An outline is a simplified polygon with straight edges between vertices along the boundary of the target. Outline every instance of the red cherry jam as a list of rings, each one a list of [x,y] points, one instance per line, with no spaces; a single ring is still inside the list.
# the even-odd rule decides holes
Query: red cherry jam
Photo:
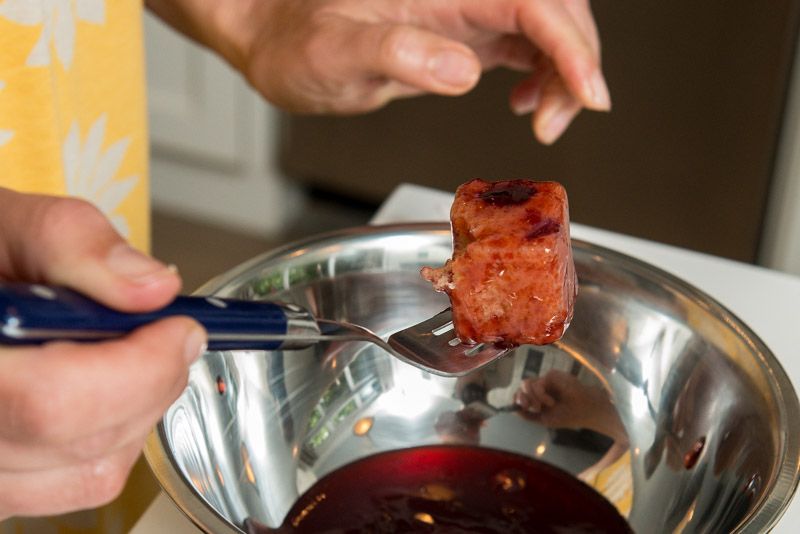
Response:
[[[498,206],[506,206],[522,204],[527,201],[538,192],[534,185],[518,180],[510,180],[490,183],[485,191],[481,192],[477,197],[488,204]]]
[[[341,534],[372,533],[481,533],[485,534],[542,533],[632,533],[630,527],[613,506],[592,488],[558,468],[521,455],[480,447],[437,445],[380,453],[344,466],[321,479],[300,498],[290,511],[281,527],[273,530],[248,520],[246,526],[250,533],[337,533]]]

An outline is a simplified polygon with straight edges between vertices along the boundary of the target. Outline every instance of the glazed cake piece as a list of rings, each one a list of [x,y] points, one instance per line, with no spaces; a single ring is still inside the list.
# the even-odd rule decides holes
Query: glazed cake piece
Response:
[[[451,302],[455,331],[461,340],[468,343],[491,342],[509,346],[528,344],[542,345],[554,342],[562,337],[570,322],[577,293],[577,282],[570,243],[568,205],[565,189],[559,183],[522,180],[491,182],[476,179],[461,185],[457,190],[451,213],[454,248],[453,257],[441,268],[424,267],[420,273],[438,290],[447,293]]]

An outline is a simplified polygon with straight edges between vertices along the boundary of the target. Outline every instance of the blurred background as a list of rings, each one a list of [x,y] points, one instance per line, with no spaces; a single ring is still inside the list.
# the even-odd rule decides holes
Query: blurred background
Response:
[[[800,2],[774,0],[768,9],[751,0],[700,3],[687,1],[620,0],[592,3],[603,41],[603,59],[614,107],[612,114],[583,113],[555,146],[542,148],[531,136],[528,117],[515,117],[507,108],[507,93],[520,75],[503,71],[487,74],[474,92],[461,98],[425,97],[397,102],[366,116],[344,118],[287,116],[264,103],[241,78],[219,60],[171,32],[153,18],[146,20],[154,210],[154,254],[180,267],[188,291],[241,262],[282,243],[321,231],[367,223],[374,210],[399,183],[409,182],[452,191],[462,182],[478,177],[491,180],[522,178],[561,181],[568,190],[572,221],[800,275],[800,68],[795,68]]]

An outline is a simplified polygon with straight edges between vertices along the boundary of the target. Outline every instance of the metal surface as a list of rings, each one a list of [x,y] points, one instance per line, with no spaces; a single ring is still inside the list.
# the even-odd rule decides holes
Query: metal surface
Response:
[[[424,321],[391,334],[388,340],[392,354],[430,372],[444,376],[462,376],[474,372],[508,354],[511,349],[492,343],[480,343],[469,345],[462,342],[455,332],[452,317],[452,310],[448,308]]]
[[[451,310],[448,308],[434,316],[390,334],[386,340],[365,327],[342,320],[316,319],[324,333],[313,338],[322,341],[369,341],[396,358],[429,373],[450,377],[461,376],[474,372],[509,353],[509,349],[497,345],[485,343],[469,345],[461,342],[456,335],[453,327]]]
[[[294,352],[211,352],[192,367],[189,385],[148,441],[146,456],[165,489],[187,515],[207,532],[237,532],[247,517],[277,527],[297,497],[318,478],[352,460],[379,451],[422,444],[462,442],[520,452],[557,465],[592,484],[621,509],[637,532],[764,532],[775,522],[793,495],[798,479],[798,400],[788,378],[767,348],[745,325],[708,297],[677,279],[639,261],[577,240],[573,245],[580,286],[574,320],[562,342],[546,347],[525,346],[477,372],[458,378],[437,377],[390,357],[372,343],[327,343]],[[452,252],[448,225],[406,225],[359,229],[318,237],[252,260],[200,290],[220,296],[281,299],[304,305],[314,314],[363,325],[383,335],[408,326],[441,310],[448,302],[417,275],[420,266],[441,264]]]

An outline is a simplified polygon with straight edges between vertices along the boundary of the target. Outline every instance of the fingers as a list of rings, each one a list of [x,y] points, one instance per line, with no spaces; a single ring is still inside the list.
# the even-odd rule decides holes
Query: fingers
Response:
[[[541,143],[549,145],[555,142],[564,132],[581,110],[582,106],[564,85],[562,80],[556,75],[552,69],[546,66],[540,70],[535,72],[512,89],[509,100],[510,107],[515,114],[520,115],[532,113],[532,128],[537,138]]]
[[[474,87],[480,77],[481,69],[480,60],[472,50],[464,44],[448,39],[437,34],[414,26],[397,24],[367,24],[351,22],[347,38],[352,53],[341,59],[350,63],[347,69],[364,77],[364,72],[359,73],[359,69],[365,69],[368,76],[385,78],[422,91],[446,95],[456,95],[465,93]]]
[[[554,143],[562,135],[584,106],[591,109],[610,110],[610,98],[607,87],[599,69],[599,52],[600,44],[595,23],[587,0],[564,0],[562,5],[595,58],[593,67],[590,61],[581,66],[581,55],[585,63],[587,50],[581,46],[566,44],[548,43],[547,37],[543,41],[543,50],[551,56],[552,63],[543,66],[540,70],[514,88],[510,97],[511,108],[518,114],[533,112],[532,127],[535,135],[540,142],[547,145]],[[550,3],[551,17],[558,13],[557,6]],[[570,25],[563,19],[566,28]],[[548,3],[544,1],[543,6],[547,7]]]
[[[541,0],[534,3],[526,3],[524,9],[519,10],[519,21],[524,33],[552,60],[557,71],[568,89],[581,104],[590,109],[605,111],[609,110],[611,106],[609,91],[600,68],[599,53],[599,43],[593,21],[590,26],[588,21],[591,17],[588,2],[553,0]]]
[[[485,42],[474,44],[485,66],[500,65],[527,71],[524,58],[527,53],[533,69],[532,75],[513,89],[509,100],[512,109],[517,115],[534,111],[533,128],[538,139],[545,144],[552,144],[563,133],[582,107],[606,111],[611,107],[610,95],[600,66],[600,41],[588,0],[539,0],[532,2],[513,0],[490,2],[463,0],[463,14],[467,23],[473,28],[491,29],[504,37],[496,38],[494,47]],[[530,50],[518,42],[523,39],[544,58],[530,58]]]
[[[124,339],[96,344],[54,343],[36,348],[0,348],[0,516],[53,514],[101,505],[118,495],[147,435],[166,409],[184,390],[188,375],[187,368],[203,351],[205,335],[201,327],[188,318],[174,317],[139,329]]]
[[[516,113],[536,111],[535,130],[539,139],[551,144],[563,131],[581,107],[600,110],[610,110],[610,98],[600,67],[600,43],[588,0],[493,0],[437,0],[363,3],[358,1],[330,0],[324,4],[280,2],[262,8],[269,15],[248,50],[247,77],[272,102],[292,112],[349,114],[376,110],[393,99],[425,93],[461,95],[474,87],[483,71],[499,66],[525,71],[535,68],[533,76],[516,87],[509,100]],[[279,28],[275,21],[283,19],[291,30]],[[554,76],[563,79],[563,84],[550,87]],[[562,91],[565,95],[545,97]]]
[[[357,113],[378,109],[393,99],[425,93],[456,95],[465,93],[474,87],[481,74],[481,61],[468,45],[422,27],[389,20],[372,20],[367,22],[355,14],[325,13],[307,13],[307,23],[297,30],[294,42],[282,34],[267,35],[249,75],[253,84],[272,101],[291,111],[322,113]]]
[[[57,468],[31,472],[0,472],[0,520],[12,516],[34,516],[58,514],[79,509],[94,508],[108,503],[118,496],[124,487],[127,478],[140,453],[146,436],[141,436],[132,443],[102,458]]]
[[[189,363],[200,355],[206,337],[203,328],[189,318],[176,317],[148,325],[119,340],[94,344],[52,343],[37,347],[0,347],[0,516],[52,514],[106,503],[119,493],[146,436],[166,409],[185,388]],[[109,305],[124,310],[143,310],[165,304],[178,292],[181,282],[173,270],[131,249],[96,208],[80,200],[20,194],[0,188],[0,278],[67,285]]]
[[[180,280],[173,269],[131,248],[113,228],[103,214],[90,204],[81,200],[22,194],[0,188],[0,277],[4,278],[65,285],[82,292],[107,305],[125,311],[136,311],[155,308],[167,304],[180,290]]]
[[[509,97],[509,104],[513,112],[518,115],[524,115],[533,112],[540,107],[543,91],[545,87],[556,74],[549,62],[544,62],[536,68],[533,73],[515,86],[512,90]]]
[[[583,105],[565,88],[564,83],[560,77],[552,76],[541,90],[538,106],[532,118],[532,127],[535,135],[540,142],[547,145],[551,144],[559,138],[581,110]]]
[[[526,412],[537,414],[541,412],[541,405],[535,399],[529,396],[522,388],[515,393],[515,404],[522,408]]]
[[[141,417],[152,419],[174,400],[175,392],[186,384],[188,365],[199,356],[205,342],[205,333],[198,324],[188,318],[174,317],[143,327],[123,339],[96,344],[52,343],[40,347],[4,348],[0,354],[0,437],[6,441],[54,447],[72,442],[82,437],[91,436]]]
[[[546,384],[544,380],[536,380],[531,385],[531,390],[536,397],[540,402],[543,407],[553,408],[556,404],[556,400],[547,392],[546,388]]]
[[[537,68],[544,58],[540,50],[524,36],[511,34],[503,34],[497,38],[473,45],[473,49],[480,59],[484,71],[497,67],[503,67],[524,72]]]
[[[515,395],[515,403],[521,407],[522,409],[534,414],[539,414],[546,409],[555,407],[556,401],[546,390],[546,386],[543,380],[539,379],[535,380],[530,379],[522,382],[520,388]]]
[[[600,56],[601,45],[598,31],[591,9],[589,0],[563,0],[565,7],[572,16],[574,20],[581,30],[599,59]]]

